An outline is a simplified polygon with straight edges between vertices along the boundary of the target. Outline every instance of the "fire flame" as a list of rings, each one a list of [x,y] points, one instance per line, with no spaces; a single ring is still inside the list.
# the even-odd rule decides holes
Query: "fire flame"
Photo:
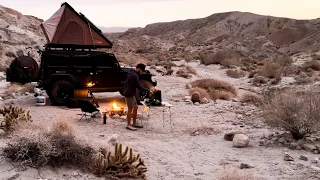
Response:
[[[112,106],[114,110],[118,110],[117,111],[122,109],[114,102]]]
[[[95,85],[96,84],[92,82],[88,82],[90,83],[87,83],[87,87],[91,87]]]

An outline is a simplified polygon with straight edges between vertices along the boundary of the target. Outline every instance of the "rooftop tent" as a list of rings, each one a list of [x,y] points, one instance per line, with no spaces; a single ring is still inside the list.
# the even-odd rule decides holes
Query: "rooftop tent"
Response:
[[[63,47],[78,46],[92,48],[111,48],[112,44],[102,33],[100,29],[99,29],[92,23],[82,14],[79,14],[66,2],[61,5],[61,8],[56,12],[47,20],[41,23],[41,27],[45,35],[48,42],[47,46],[52,47]]]

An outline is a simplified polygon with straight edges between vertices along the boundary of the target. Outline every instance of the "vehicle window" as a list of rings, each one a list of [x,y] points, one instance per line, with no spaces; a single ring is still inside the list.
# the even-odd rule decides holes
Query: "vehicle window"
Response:
[[[97,69],[109,69],[113,67],[114,62],[112,58],[109,57],[111,56],[105,55],[99,55],[94,58]]]
[[[74,57],[74,67],[77,68],[92,68],[93,64],[91,55],[89,54],[76,54]]]

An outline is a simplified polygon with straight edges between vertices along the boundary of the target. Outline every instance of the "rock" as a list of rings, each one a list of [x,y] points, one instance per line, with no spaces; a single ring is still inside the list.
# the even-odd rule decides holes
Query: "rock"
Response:
[[[8,180],[15,180],[19,178],[20,176],[20,174],[18,173],[16,174],[15,174],[7,179]]]
[[[229,132],[224,135],[224,139],[228,141],[233,141],[234,136],[237,134],[244,134],[240,131],[233,131]]]
[[[208,99],[204,97],[202,100],[202,103],[206,104],[210,102],[209,101]]]
[[[243,115],[239,114],[236,115],[237,119],[243,119]]]
[[[318,150],[314,150],[313,153],[315,154],[319,154],[319,151]]]
[[[127,119],[127,116],[124,115],[120,117],[120,119],[125,120]]]
[[[286,138],[282,137],[277,141],[282,144],[285,143],[285,139]]]
[[[192,133],[191,132],[191,136],[199,136],[201,134],[197,131],[196,131]]]
[[[201,104],[199,102],[195,102],[194,105],[199,106]]]
[[[233,147],[239,148],[243,148],[248,146],[250,141],[248,136],[243,134],[236,134],[233,139]]]
[[[247,164],[243,163],[240,164],[240,169],[249,169],[254,167]]]
[[[30,96],[30,93],[29,92],[25,92],[25,94],[26,96]]]
[[[191,89],[192,87],[192,85],[191,84],[187,84],[186,87],[186,89]]]
[[[111,143],[113,145],[116,143],[119,137],[119,135],[117,134],[113,134],[110,138],[109,136],[108,143]]]
[[[299,144],[296,148],[298,150],[302,150],[302,148]]]
[[[304,161],[308,161],[308,157],[307,156],[301,155],[299,159]]]
[[[200,103],[200,93],[196,91],[194,92],[193,92],[191,96],[191,100],[194,104],[196,102]]]
[[[186,96],[182,99],[185,101],[186,101],[186,102],[191,100],[191,96]]]
[[[296,149],[298,145],[299,144],[295,142],[291,142],[289,145],[289,148],[292,149]]]
[[[115,119],[119,119],[121,117],[117,114],[116,114],[111,118]]]
[[[285,153],[284,160],[287,161],[294,161],[293,157],[292,157],[287,153]]]
[[[309,152],[314,152],[312,151],[317,150],[317,147],[315,145],[311,144],[303,144],[302,147],[303,149]]]
[[[316,171],[319,171],[320,173],[320,167],[315,166],[311,166],[311,170],[312,169]]]
[[[317,144],[316,147],[319,152],[320,152],[320,144]]]

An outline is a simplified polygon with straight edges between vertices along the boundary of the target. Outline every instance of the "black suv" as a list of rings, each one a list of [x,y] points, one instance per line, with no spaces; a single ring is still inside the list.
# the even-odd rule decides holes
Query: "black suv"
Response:
[[[53,104],[57,105],[61,105],[65,104],[67,98],[72,98],[74,89],[87,89],[93,92],[118,92],[122,93],[127,73],[133,68],[131,67],[120,67],[120,66],[116,58],[113,54],[99,51],[71,50],[61,50],[47,49],[47,48],[43,51],[39,51],[41,57],[41,61],[37,77],[38,87],[46,90],[46,92]],[[150,82],[156,87],[157,82],[152,81],[152,77],[151,72],[147,71],[140,74],[140,80],[145,80]]]

